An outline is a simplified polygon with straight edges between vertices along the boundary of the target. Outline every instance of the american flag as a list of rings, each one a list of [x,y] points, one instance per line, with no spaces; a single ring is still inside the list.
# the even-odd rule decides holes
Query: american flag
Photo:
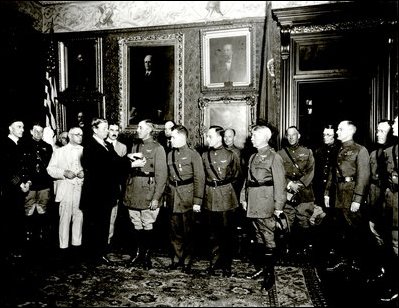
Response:
[[[46,62],[45,85],[45,91],[44,104],[46,116],[46,126],[52,128],[55,132],[56,128],[56,106],[58,103],[57,94],[56,71],[57,73],[56,64],[56,46],[53,38],[54,34],[53,26],[51,27],[49,36],[48,49],[46,56]]]

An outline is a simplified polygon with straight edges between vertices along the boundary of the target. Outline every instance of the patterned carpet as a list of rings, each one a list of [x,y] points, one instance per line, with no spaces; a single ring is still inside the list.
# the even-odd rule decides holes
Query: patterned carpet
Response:
[[[103,265],[95,267],[84,264],[56,265],[44,262],[41,266],[24,264],[8,269],[9,278],[7,287],[3,289],[0,303],[2,306],[37,307],[55,306],[68,307],[96,306],[101,307],[109,306],[114,307],[120,306],[173,307],[205,307],[214,306],[223,307],[227,306],[244,307],[326,307],[327,303],[321,292],[317,273],[313,267],[307,266],[299,267],[279,264],[275,269],[276,277],[276,284],[270,292],[261,291],[260,281],[246,279],[244,275],[253,270],[252,266],[240,260],[233,260],[233,277],[227,279],[221,276],[209,276],[206,271],[208,263],[202,259],[194,262],[192,275],[183,274],[180,270],[170,271],[166,269],[171,260],[162,256],[153,257],[153,269],[147,271],[140,269],[123,267],[123,262],[128,259],[128,255],[118,254],[111,254],[110,258],[116,263],[112,266]]]

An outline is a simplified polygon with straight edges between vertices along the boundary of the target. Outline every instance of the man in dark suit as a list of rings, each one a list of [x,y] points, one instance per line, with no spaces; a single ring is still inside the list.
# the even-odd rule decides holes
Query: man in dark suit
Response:
[[[2,166],[0,191],[3,217],[1,227],[4,238],[5,249],[2,249],[6,257],[21,257],[22,253],[24,238],[24,208],[23,204],[24,200],[24,196],[29,190],[29,183],[23,169],[21,168],[22,152],[20,141],[23,135],[24,129],[24,124],[22,121],[13,119],[10,123],[8,136],[1,142],[1,166]]]
[[[111,211],[117,200],[119,191],[120,177],[120,171],[125,160],[118,155],[110,144],[104,140],[108,137],[108,124],[107,120],[103,119],[94,118],[92,122],[93,136],[89,138],[83,150],[82,162],[82,166],[84,170],[85,180],[82,189],[82,194],[80,207],[84,214],[83,235],[83,244],[87,250],[92,261],[107,264],[112,264],[106,255],[108,242]]]
[[[145,55],[144,62],[144,70],[143,74],[133,78],[133,82],[131,86],[135,94],[132,98],[130,119],[131,123],[138,122],[137,119],[150,119],[156,123],[163,122],[165,114],[163,105],[165,101],[165,84],[161,79],[159,67],[154,68],[153,61],[153,55]]]

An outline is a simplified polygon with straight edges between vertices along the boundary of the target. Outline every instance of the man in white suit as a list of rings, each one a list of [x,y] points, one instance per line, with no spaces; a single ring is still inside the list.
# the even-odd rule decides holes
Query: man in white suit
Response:
[[[108,137],[107,137],[106,141],[113,145],[115,151],[120,157],[124,157],[127,153],[127,149],[126,145],[118,141],[117,139],[119,135],[119,125],[115,124],[110,124],[109,127]],[[119,197],[111,212],[109,234],[108,243],[109,245],[114,234],[115,226],[115,222],[117,217],[118,209],[118,204],[120,199]],[[122,184],[123,182],[121,178],[121,180],[121,185],[124,185]],[[121,186],[121,190],[122,192],[122,188]]]
[[[54,187],[55,191],[55,201],[60,202],[59,209],[59,245],[61,249],[65,251],[69,246],[70,224],[72,219],[72,239],[71,244],[76,247],[81,245],[82,237],[83,214],[79,207],[84,176],[81,160],[83,148],[81,145],[82,141],[83,133],[82,129],[78,127],[70,128],[68,135],[69,139],[69,144],[55,150],[47,168],[49,175],[56,179]]]

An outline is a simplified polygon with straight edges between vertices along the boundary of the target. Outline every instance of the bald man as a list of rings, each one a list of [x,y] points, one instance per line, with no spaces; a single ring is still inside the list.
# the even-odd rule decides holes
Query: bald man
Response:
[[[338,152],[337,158],[330,173],[325,192],[325,205],[329,208],[331,195],[335,193],[336,227],[336,242],[331,244],[337,247],[339,258],[337,263],[327,267],[327,271],[334,272],[339,271],[343,271],[350,277],[352,273],[360,271],[362,252],[365,253],[364,246],[366,227],[363,215],[364,209],[364,202],[367,197],[367,189],[370,175],[369,154],[365,147],[354,142],[353,137],[356,132],[356,127],[353,122],[346,120],[338,124],[337,134],[337,138],[342,144]],[[332,183],[335,179],[336,188],[335,192],[331,191]]]
[[[256,271],[248,277],[255,279],[263,273],[264,278],[262,287],[269,291],[274,284],[274,253],[276,246],[274,234],[276,223],[274,215],[280,216],[286,201],[285,178],[285,172],[282,158],[270,147],[269,142],[272,134],[270,129],[265,126],[255,126],[252,130],[252,134],[251,141],[258,152],[250,157],[249,165],[246,180],[240,195],[240,202],[246,213],[247,218],[251,221],[254,231],[255,229],[256,243],[254,257]]]

